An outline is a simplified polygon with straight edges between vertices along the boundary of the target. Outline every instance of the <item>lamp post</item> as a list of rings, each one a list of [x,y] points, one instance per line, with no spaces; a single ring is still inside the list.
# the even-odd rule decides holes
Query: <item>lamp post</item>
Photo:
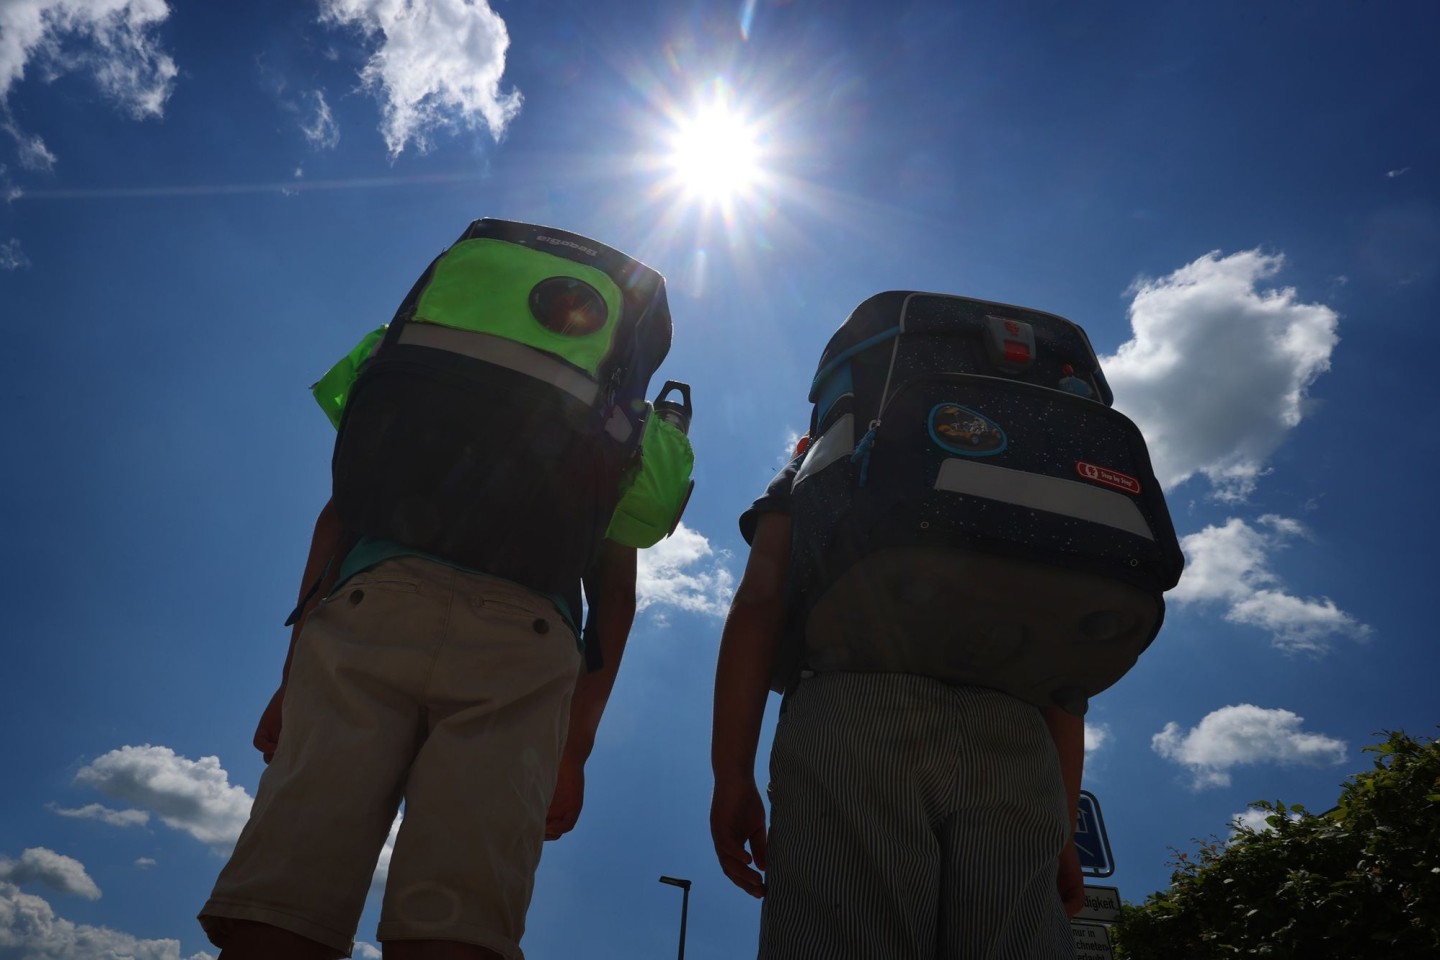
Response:
[[[683,892],[679,944],[678,960],[684,960],[686,933],[686,925],[688,910],[688,898],[691,886],[691,880],[663,876],[659,878],[659,882],[681,888]]]

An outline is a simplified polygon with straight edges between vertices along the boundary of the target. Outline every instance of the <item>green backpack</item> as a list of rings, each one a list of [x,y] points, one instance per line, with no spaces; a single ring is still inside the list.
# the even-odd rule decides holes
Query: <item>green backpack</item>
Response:
[[[669,350],[672,329],[662,276],[644,264],[589,238],[547,227],[481,218],[429,265],[387,325],[370,333],[313,387],[314,396],[338,430],[332,465],[334,503],[349,533],[382,538],[567,599],[578,614],[579,584],[603,537],[637,548],[652,546],[676,527],[692,486],[693,450],[679,422],[689,425],[689,387],[668,382],[654,405],[645,400],[649,380]],[[678,389],[684,403],[662,399]]]

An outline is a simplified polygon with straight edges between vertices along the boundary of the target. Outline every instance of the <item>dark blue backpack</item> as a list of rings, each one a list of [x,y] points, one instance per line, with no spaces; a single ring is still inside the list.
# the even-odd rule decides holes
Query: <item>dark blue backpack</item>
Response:
[[[1091,697],[1118,681],[1155,637],[1165,614],[1162,593],[1177,584],[1184,560],[1142,436],[1131,420],[1110,408],[1112,397],[1088,338],[1079,326],[1053,314],[962,297],[899,291],[879,294],[859,305],[828,343],[812,386],[811,441],[793,483],[792,605],[796,638],[777,666],[775,688],[786,688],[803,669],[911,672],[1004,690],[1030,702],[1083,714]]]

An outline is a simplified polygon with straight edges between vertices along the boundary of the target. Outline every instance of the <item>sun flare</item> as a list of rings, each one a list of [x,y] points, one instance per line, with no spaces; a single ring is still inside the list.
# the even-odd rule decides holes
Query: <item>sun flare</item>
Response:
[[[742,114],[718,101],[704,107],[678,123],[671,139],[668,163],[675,182],[690,197],[712,203],[725,204],[753,190],[761,177],[761,155],[755,127]]]

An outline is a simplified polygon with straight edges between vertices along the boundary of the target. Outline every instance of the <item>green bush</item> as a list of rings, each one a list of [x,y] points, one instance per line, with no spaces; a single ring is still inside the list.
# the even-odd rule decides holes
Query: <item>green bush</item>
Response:
[[[1278,802],[1252,804],[1268,812],[1265,829],[1240,826],[1229,840],[1198,841],[1194,854],[1176,853],[1170,889],[1150,895],[1142,906],[1126,905],[1111,932],[1116,956],[1125,960],[1205,960],[1257,956],[1286,960],[1351,960],[1357,958],[1433,960],[1440,957],[1440,743],[1395,732],[1365,751],[1376,754],[1374,768],[1346,779],[1336,807],[1322,816]]]

